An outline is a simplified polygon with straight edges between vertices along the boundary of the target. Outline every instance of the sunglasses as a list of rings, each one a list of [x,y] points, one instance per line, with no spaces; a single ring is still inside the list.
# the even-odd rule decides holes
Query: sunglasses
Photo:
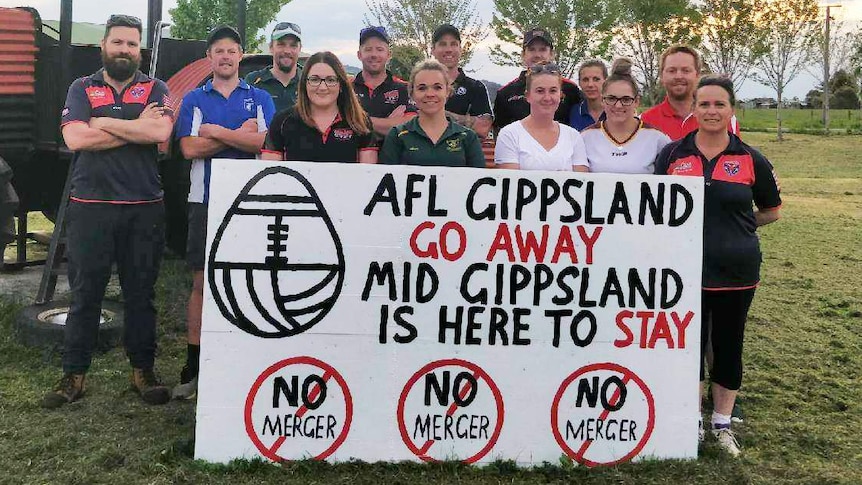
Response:
[[[631,106],[634,102],[636,98],[628,96],[619,97],[613,96],[603,96],[602,99],[605,104],[609,106],[613,106],[618,103],[624,106]]]
[[[364,37],[367,33],[376,33],[382,35],[388,39],[388,34],[386,28],[382,26],[371,26],[361,29],[360,33],[360,37]]]
[[[555,63],[548,63],[544,64],[539,64],[528,68],[528,74],[539,74],[543,73],[560,74],[561,72],[560,67]]]
[[[108,28],[116,26],[125,26],[138,28],[142,28],[142,22],[140,18],[134,16],[122,14],[115,14],[110,16],[106,24]]]
[[[289,29],[294,31],[299,34],[302,34],[300,26],[294,23],[290,22],[281,22],[276,25],[273,30],[274,31],[284,30]]]

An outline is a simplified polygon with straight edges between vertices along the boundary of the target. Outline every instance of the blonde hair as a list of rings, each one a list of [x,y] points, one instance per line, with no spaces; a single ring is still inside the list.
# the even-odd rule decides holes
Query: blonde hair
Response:
[[[443,76],[447,90],[447,94],[451,94],[451,84],[453,80],[449,79],[448,70],[443,64],[433,59],[428,59],[417,62],[412,69],[410,75],[408,85],[408,93],[412,99],[415,82],[415,79],[418,73],[424,71],[435,71],[440,72]]]
[[[308,90],[307,86],[309,74],[312,66],[319,63],[325,63],[333,69],[339,82],[340,89],[337,101],[338,110],[351,128],[359,134],[366,134],[371,132],[371,127],[368,120],[368,116],[360,104],[345,70],[338,58],[332,52],[325,51],[316,53],[309,57],[302,70],[302,74],[299,81],[296,108],[298,114],[305,124],[315,126],[311,113],[311,104],[308,97]]]

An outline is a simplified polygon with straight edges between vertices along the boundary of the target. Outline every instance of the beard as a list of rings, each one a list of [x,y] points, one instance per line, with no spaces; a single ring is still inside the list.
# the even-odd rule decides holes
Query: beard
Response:
[[[286,59],[282,61],[280,60],[276,62],[277,69],[286,74],[291,72],[291,71],[295,66],[295,62],[290,59]]]
[[[130,56],[121,54],[113,56],[109,56],[106,52],[102,51],[101,54],[103,65],[109,77],[118,81],[125,81],[130,79],[138,69],[140,64],[140,59],[135,59]]]

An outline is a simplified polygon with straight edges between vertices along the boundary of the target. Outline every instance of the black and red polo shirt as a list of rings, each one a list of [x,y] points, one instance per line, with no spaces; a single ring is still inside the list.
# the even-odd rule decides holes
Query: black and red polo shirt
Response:
[[[78,152],[72,171],[71,199],[83,202],[135,203],[154,202],[162,199],[163,193],[157,162],[158,151],[156,144],[128,144],[107,150]],[[164,82],[150,77],[138,71],[128,85],[119,93],[105,81],[104,70],[100,69],[95,74],[77,79],[70,85],[65,105],[61,115],[61,127],[71,123],[88,123],[92,117],[108,117],[129,120],[137,119],[148,104],[155,102],[162,106],[169,102],[168,89]]]
[[[461,68],[458,68],[459,74],[452,84],[453,91],[446,103],[446,111],[460,115],[481,116],[492,116],[492,110],[486,86],[482,82],[467,76]]]
[[[497,132],[508,124],[525,118],[530,112],[530,107],[525,97],[526,83],[526,71],[522,71],[518,77],[498,90],[495,99],[493,125]],[[579,88],[569,79],[562,78],[561,97],[561,102],[555,113],[554,120],[564,124],[568,124],[570,111],[576,105],[582,101],[583,97]]]
[[[384,81],[373,89],[366,84],[361,72],[356,75],[353,81],[353,87],[363,108],[372,118],[387,118],[397,106],[407,105],[407,112],[415,112],[416,108],[409,96],[408,89],[408,83],[394,76],[388,71]]]
[[[780,189],[771,163],[760,153],[744,143],[735,134],[730,134],[730,143],[723,153],[708,161],[695,146],[696,130],[681,139],[665,146],[656,158],[654,173],[664,175],[703,176],[705,186],[704,205],[704,232],[703,289],[712,291],[749,289],[758,286],[761,257],[753,206],[761,210],[776,210],[781,206]]]
[[[358,162],[359,152],[366,150],[379,150],[379,138],[373,132],[362,134],[355,132],[339,113],[331,126],[322,133],[316,126],[310,126],[303,121],[295,108],[290,108],[276,114],[269,128],[262,151],[281,155],[284,160],[297,161],[330,162]],[[367,123],[370,128],[372,123],[368,119]]]

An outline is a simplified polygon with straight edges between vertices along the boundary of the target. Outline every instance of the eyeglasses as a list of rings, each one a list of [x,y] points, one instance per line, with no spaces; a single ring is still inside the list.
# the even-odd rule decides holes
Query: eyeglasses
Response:
[[[560,74],[561,72],[560,67],[555,63],[546,63],[544,64],[539,64],[532,66],[528,68],[528,74],[539,74],[543,73]]]
[[[364,37],[367,34],[372,33],[376,33],[381,35],[388,39],[388,34],[386,28],[382,26],[370,26],[365,28],[361,29],[360,34],[360,38]]]
[[[321,83],[325,83],[327,87],[333,88],[339,85],[339,79],[334,76],[329,76],[324,78],[314,75],[307,78],[307,82],[310,86],[315,87],[320,87]]]
[[[602,96],[603,103],[609,106],[613,106],[619,103],[623,106],[631,106],[634,102],[636,98],[628,96],[619,97],[613,96]]]
[[[289,29],[294,31],[299,34],[302,34],[300,26],[294,23],[290,22],[281,22],[276,25],[273,30],[274,32],[276,31],[285,30]]]
[[[107,29],[108,28],[116,26],[126,26],[136,28],[142,28],[142,22],[140,18],[134,16],[122,14],[115,14],[110,16],[106,24]]]

